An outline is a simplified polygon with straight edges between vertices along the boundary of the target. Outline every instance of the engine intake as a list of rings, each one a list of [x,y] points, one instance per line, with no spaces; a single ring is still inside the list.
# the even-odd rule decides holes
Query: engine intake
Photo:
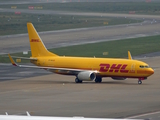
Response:
[[[96,76],[97,75],[93,72],[89,71],[83,71],[85,72],[80,72],[77,76],[78,79],[80,80],[87,81],[91,81],[95,80]]]

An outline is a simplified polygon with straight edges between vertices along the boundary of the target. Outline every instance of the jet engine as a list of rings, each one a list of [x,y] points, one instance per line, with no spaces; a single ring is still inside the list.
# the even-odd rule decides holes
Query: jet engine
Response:
[[[125,80],[127,78],[121,77],[111,77],[112,79],[117,80]]]
[[[89,71],[83,71],[85,72],[80,72],[77,76],[78,79],[80,80],[87,81],[91,81],[95,80],[96,76],[97,75],[93,72]]]

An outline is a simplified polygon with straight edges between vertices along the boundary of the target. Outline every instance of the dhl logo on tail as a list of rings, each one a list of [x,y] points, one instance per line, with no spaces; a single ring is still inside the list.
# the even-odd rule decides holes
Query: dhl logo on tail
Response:
[[[136,78],[138,79],[138,83],[141,84],[143,79],[145,79],[154,73],[154,70],[151,68],[144,62],[136,60],[133,60],[131,55],[129,51],[128,52],[128,59],[123,59],[103,58],[91,58],[75,57],[59,56],[55,54],[48,51],[42,41],[36,30],[32,24],[33,23],[27,23],[27,26],[30,44],[32,56],[29,58],[22,58],[25,59],[30,59],[36,66],[19,65],[15,63],[11,56],[9,54],[9,57],[11,61],[14,66],[22,67],[35,68],[43,69],[56,73],[67,75],[73,75],[76,77],[75,80],[76,83],[82,83],[82,81],[94,81],[98,83],[102,82],[102,78],[105,77],[110,77],[117,80],[123,80],[127,78]],[[50,60],[54,59],[54,62]],[[82,68],[86,68],[85,70]],[[134,72],[137,71],[139,72]]]
[[[38,39],[31,39],[30,43],[31,42],[40,42],[40,40]]]

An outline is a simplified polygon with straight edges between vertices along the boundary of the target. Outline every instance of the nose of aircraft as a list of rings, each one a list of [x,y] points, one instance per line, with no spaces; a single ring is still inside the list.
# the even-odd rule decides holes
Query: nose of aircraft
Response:
[[[149,75],[155,74],[154,73],[154,71],[151,67],[148,71]]]

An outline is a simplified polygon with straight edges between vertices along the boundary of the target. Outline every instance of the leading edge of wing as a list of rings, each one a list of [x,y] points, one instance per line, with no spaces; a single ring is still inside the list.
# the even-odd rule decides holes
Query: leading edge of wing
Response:
[[[10,60],[12,64],[12,65],[17,66],[21,66],[17,64],[16,64],[14,60],[12,59],[15,58],[23,59],[30,60],[37,60],[37,58],[30,58],[22,57],[12,56],[12,58],[10,54],[8,54]]]
[[[18,67],[29,68],[43,69],[50,71],[55,70],[67,71],[78,72],[87,71],[91,71],[95,73],[100,73],[96,70],[89,70],[79,69],[65,68],[51,67],[46,67],[36,66],[24,65],[20,65],[16,63],[15,62],[11,56],[10,55],[9,53],[8,55],[10,60],[12,64],[13,65]]]
[[[37,60],[37,58],[30,58],[24,57],[12,56],[12,58],[15,58],[28,60]]]

